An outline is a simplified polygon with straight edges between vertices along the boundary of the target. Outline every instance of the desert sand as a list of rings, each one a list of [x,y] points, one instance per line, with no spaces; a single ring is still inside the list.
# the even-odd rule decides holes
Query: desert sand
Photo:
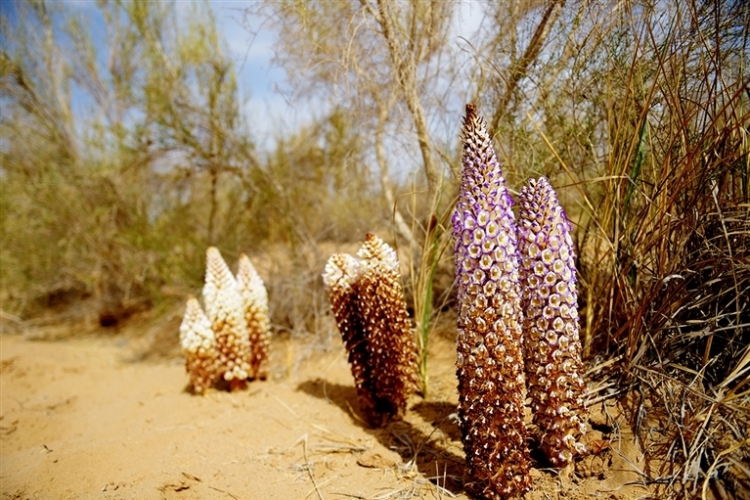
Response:
[[[215,390],[202,397],[187,391],[188,380],[180,356],[142,357],[142,345],[125,335],[90,335],[53,341],[30,340],[27,335],[0,334],[0,489],[3,499],[279,499],[332,499],[469,498],[462,489],[463,453],[455,412],[457,401],[453,342],[442,337],[431,340],[429,398],[413,397],[406,417],[379,430],[368,429],[358,413],[356,394],[342,344],[335,341],[322,345],[277,339],[272,346],[272,374],[269,380],[252,382],[245,391],[231,393]],[[640,498],[650,492],[638,483],[642,459],[614,399],[592,406],[592,429],[588,438],[592,454],[559,474],[540,465],[532,471],[535,486],[528,499],[571,498]],[[175,327],[174,338],[175,354],[179,335]]]

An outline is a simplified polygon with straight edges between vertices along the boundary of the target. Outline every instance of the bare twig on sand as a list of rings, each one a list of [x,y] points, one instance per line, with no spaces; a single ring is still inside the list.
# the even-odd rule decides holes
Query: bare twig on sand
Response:
[[[212,486],[208,486],[209,488],[219,492],[227,494],[227,495],[236,500],[240,500],[239,497],[236,496],[231,493],[224,490],[219,489]]]
[[[313,484],[319,500],[325,500],[320,490],[317,482],[314,475],[313,470],[313,464],[309,462],[307,450],[308,444],[308,435],[304,434],[297,442],[298,443],[302,442],[304,460],[305,460],[304,466]]]

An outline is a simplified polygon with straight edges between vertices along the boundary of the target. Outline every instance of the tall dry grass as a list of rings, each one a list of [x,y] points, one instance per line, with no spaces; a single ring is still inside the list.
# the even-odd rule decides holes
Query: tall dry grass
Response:
[[[750,9],[742,2],[695,2],[629,3],[610,5],[611,10],[582,10],[591,17],[586,21],[572,10],[564,44],[578,43],[578,55],[542,65],[548,73],[532,91],[517,97],[526,104],[527,129],[510,130],[515,122],[502,122],[497,133],[512,179],[541,172],[554,179],[577,226],[585,354],[594,362],[616,359],[618,370],[611,373],[623,392],[636,393],[631,422],[654,465],[643,471],[644,480],[669,494],[688,499],[712,494],[722,498],[750,494],[750,485],[745,478],[750,467],[750,382],[750,199],[748,190],[750,101],[748,62]]]

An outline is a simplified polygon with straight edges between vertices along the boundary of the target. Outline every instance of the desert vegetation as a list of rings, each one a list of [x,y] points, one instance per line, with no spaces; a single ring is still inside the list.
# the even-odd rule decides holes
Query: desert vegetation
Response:
[[[340,253],[332,255],[326,264],[323,280],[328,292],[332,311],[346,348],[358,395],[360,408],[371,425],[378,427],[405,413],[408,399],[416,387],[416,344],[412,334],[400,279],[399,264],[395,251],[378,237],[368,233],[364,243],[355,256]]]
[[[458,316],[457,363],[459,410],[468,474],[466,488],[480,498],[495,499],[519,497],[531,489],[530,458],[524,414],[526,391],[524,349],[528,347],[523,330],[522,285],[518,239],[519,234],[512,209],[513,201],[508,190],[484,120],[473,104],[468,104],[462,130],[464,144],[462,182],[453,218]]]
[[[272,336],[298,340],[328,337],[335,327],[322,275],[331,247],[357,246],[366,232],[377,232],[398,251],[408,312],[414,328],[422,396],[430,399],[428,341],[438,335],[456,338],[457,290],[451,223],[461,181],[461,121],[467,101],[481,109],[510,194],[518,199],[528,178],[547,177],[570,220],[578,274],[578,312],[588,403],[618,398],[648,460],[641,479],[665,496],[730,498],[748,494],[750,397],[750,147],[748,140],[750,117],[750,8],[742,1],[587,2],[583,1],[477,2],[468,11],[460,2],[330,1],[254,2],[243,10],[248,31],[271,30],[276,36],[276,62],[287,73],[287,99],[301,107],[324,102],[325,112],[266,146],[260,146],[242,98],[236,68],[207,3],[102,1],[86,13],[57,2],[14,2],[12,13],[3,6],[0,64],[0,297],[4,328],[25,328],[45,322],[76,322],[85,331],[116,326],[141,313],[156,318],[184,308],[186,297],[198,294],[204,281],[204,249],[215,245],[232,262],[246,251],[267,284]]]

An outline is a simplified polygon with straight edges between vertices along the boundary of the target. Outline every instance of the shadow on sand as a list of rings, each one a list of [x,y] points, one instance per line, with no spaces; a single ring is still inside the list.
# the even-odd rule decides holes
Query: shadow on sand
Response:
[[[460,447],[461,434],[458,425],[455,405],[445,402],[430,402],[420,401],[410,407],[405,420],[395,420],[380,428],[374,429],[369,427],[360,411],[355,387],[333,383],[319,378],[301,382],[296,389],[310,395],[330,402],[336,405],[352,417],[354,423],[376,438],[385,447],[398,453],[405,464],[414,463],[418,471],[433,483],[455,494],[463,492],[464,458],[454,452],[456,445],[451,446],[451,441],[458,441]],[[423,425],[413,423],[409,420],[420,420],[415,415],[419,416],[424,421]]]

